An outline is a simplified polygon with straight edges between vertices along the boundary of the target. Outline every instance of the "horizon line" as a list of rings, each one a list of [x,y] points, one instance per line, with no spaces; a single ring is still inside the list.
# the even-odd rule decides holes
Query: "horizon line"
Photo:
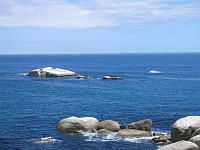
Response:
[[[121,55],[126,54],[124,55],[129,54],[200,54],[200,52],[117,52],[111,53],[113,52],[108,53],[104,53],[98,52],[100,53],[96,52],[98,53],[40,53],[42,54],[38,53],[31,53],[33,54],[24,53],[14,54],[16,53],[10,54],[0,54],[0,56],[11,55],[108,55],[119,54],[123,54]]]

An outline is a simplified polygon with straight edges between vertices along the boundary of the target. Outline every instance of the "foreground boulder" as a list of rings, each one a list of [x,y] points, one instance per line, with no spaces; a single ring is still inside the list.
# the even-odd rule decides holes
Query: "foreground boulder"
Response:
[[[199,148],[196,144],[192,142],[184,141],[183,140],[181,141],[167,145],[160,148],[157,150],[199,150]]]
[[[72,76],[76,74],[76,73],[71,71],[57,68],[53,69],[52,67],[48,67],[44,68],[41,68],[33,70],[28,73],[28,76],[32,76],[47,77],[59,77],[68,76]]]
[[[187,116],[189,117],[182,118],[175,122],[172,127],[171,134],[171,139],[174,143],[175,142],[182,140],[189,140],[194,132],[200,127],[200,116]]]
[[[71,117],[64,119],[59,122],[57,126],[58,129],[63,132],[68,133],[72,133],[82,131],[92,131],[98,127],[99,123],[99,122],[96,118],[92,117],[85,117],[81,118],[75,117]]]
[[[128,125],[129,130],[130,129],[141,130],[147,131],[151,131],[152,125],[152,121],[149,119],[145,119],[147,120],[143,120],[135,122],[134,122]]]
[[[110,120],[106,120],[101,122],[100,123],[97,129],[100,130],[101,129],[105,129],[112,132],[116,132],[120,130],[120,124],[118,122]]]
[[[117,136],[130,137],[151,137],[152,136],[151,132],[147,131],[140,130],[128,129],[122,129],[117,132]]]
[[[200,135],[198,135],[193,137],[189,140],[189,141],[194,143],[199,146],[200,149]]]

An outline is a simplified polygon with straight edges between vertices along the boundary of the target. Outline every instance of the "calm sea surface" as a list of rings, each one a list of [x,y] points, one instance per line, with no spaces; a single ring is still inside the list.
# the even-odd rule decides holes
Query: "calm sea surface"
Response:
[[[64,135],[57,130],[56,126],[61,119],[72,116],[83,117],[88,116],[95,117],[100,121],[107,119],[118,121],[122,125],[126,125],[132,122],[144,119],[151,119],[153,122],[153,131],[159,131],[165,133],[170,133],[170,126],[178,119],[190,115],[200,115],[200,54],[119,54],[117,55],[18,55],[0,56],[0,149],[14,149],[18,150],[37,149],[50,149],[54,150],[81,149],[102,150],[100,149],[139,150],[143,149],[152,150],[157,149],[160,145],[153,142],[148,138],[121,138],[113,134],[102,136],[90,133],[83,133],[79,135]],[[33,69],[49,66],[71,70],[79,74],[84,74],[93,77],[93,79],[82,80],[71,77],[52,78],[30,77],[24,74]],[[125,80],[115,80],[109,81],[100,79],[107,74],[121,76]],[[50,139],[48,143],[43,143],[37,142],[42,138]],[[160,71],[160,74],[152,74],[148,72],[152,70]]]

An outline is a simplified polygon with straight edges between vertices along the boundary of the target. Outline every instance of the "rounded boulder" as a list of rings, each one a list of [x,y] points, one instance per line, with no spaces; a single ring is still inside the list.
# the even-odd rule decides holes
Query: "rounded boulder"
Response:
[[[105,129],[112,132],[116,132],[120,130],[120,124],[118,122],[111,120],[107,120],[100,122],[97,129],[100,130],[101,129]]]
[[[76,117],[71,117],[64,119],[59,122],[57,126],[58,129],[63,132],[68,133],[72,133],[82,131],[91,131],[95,129],[97,129],[98,125],[99,125],[99,121],[96,118],[92,117],[84,117],[80,118]]]
[[[200,127],[200,116],[187,116],[189,117],[182,118],[176,121],[173,125],[171,131],[171,139],[174,143],[175,142],[182,140],[189,140],[194,132]]]

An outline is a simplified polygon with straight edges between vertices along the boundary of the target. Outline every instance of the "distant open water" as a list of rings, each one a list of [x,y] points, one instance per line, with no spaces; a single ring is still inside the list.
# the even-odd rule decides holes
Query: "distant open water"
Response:
[[[95,117],[101,121],[108,119],[116,120],[122,125],[126,125],[132,122],[144,119],[151,119],[153,122],[153,131],[159,131],[165,133],[170,133],[171,125],[178,119],[190,115],[200,115],[200,54],[115,54],[111,55],[10,55],[0,56],[0,149],[18,149],[22,150],[33,149],[57,149],[61,150],[72,149],[90,149],[94,150],[109,149],[127,149],[139,150],[144,149],[155,150],[161,145],[151,141],[151,138],[123,138],[117,137],[114,133],[103,136],[88,132],[77,135],[65,135],[59,132],[56,128],[57,123],[62,119],[72,116],[82,117],[89,116]],[[93,77],[93,79],[82,80],[72,77],[50,78],[30,77],[24,75],[32,69],[49,66],[71,70],[79,74],[84,74]],[[125,80],[115,80],[109,81],[100,79],[107,74],[121,76]],[[41,142],[41,138],[48,141],[46,142]]]

